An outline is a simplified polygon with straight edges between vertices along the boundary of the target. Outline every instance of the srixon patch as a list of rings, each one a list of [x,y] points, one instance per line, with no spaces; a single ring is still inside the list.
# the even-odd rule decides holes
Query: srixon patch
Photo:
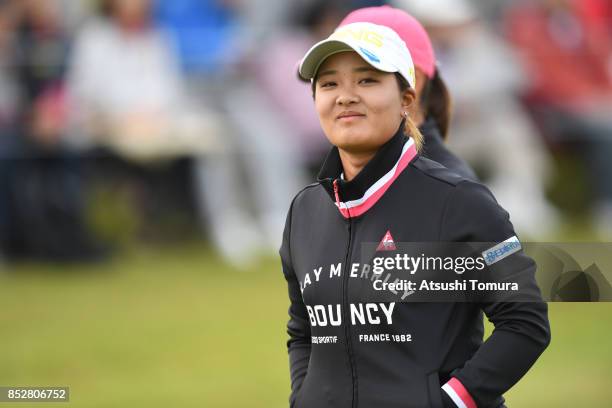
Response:
[[[393,325],[392,316],[395,305],[394,301],[391,303],[353,303],[349,304],[349,317],[351,325],[377,325],[382,324]],[[307,305],[306,308],[308,313],[311,326],[315,327],[336,326],[342,325],[342,320],[343,316],[341,304],[329,304],[327,305]]]

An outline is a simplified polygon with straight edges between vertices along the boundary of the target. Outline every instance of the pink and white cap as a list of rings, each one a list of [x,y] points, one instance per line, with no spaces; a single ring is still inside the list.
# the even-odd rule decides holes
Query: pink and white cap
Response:
[[[413,16],[402,10],[385,5],[385,6],[361,8],[354,11],[347,15],[342,21],[339,26],[340,27],[360,22],[366,22],[388,27],[395,31],[408,47],[414,65],[420,69],[430,78],[434,77],[435,69],[435,55],[431,41],[424,27]]]
[[[389,72],[397,72],[407,81],[411,88],[415,89],[415,72],[410,53],[405,43],[393,29],[386,26],[367,22],[356,22],[338,27],[328,38],[315,44],[305,55],[300,62],[298,71],[301,78],[307,80],[311,80],[315,78],[321,64],[330,56],[340,52],[355,51],[369,64],[380,71]]]

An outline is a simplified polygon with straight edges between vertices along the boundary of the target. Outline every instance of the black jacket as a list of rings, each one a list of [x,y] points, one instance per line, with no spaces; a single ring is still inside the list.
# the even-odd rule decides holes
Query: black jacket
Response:
[[[399,130],[352,181],[340,179],[342,168],[337,148],[330,150],[319,176],[319,182],[306,187],[294,198],[289,211],[280,252],[284,276],[288,284],[290,304],[287,328],[292,390],[289,405],[296,408],[389,408],[453,406],[449,385],[466,406],[503,407],[503,394],[524,375],[550,342],[546,303],[542,302],[534,277],[535,263],[520,250],[497,264],[515,264],[528,278],[524,288],[537,302],[503,302],[482,300],[473,302],[380,303],[365,309],[369,318],[353,313],[363,306],[357,275],[369,274],[361,267],[363,242],[379,242],[388,230],[395,242],[501,242],[515,235],[507,214],[496,202],[487,189],[416,153],[413,143]],[[483,311],[496,327],[483,345]],[[367,335],[391,335],[394,341],[362,341]]]
[[[463,160],[450,151],[445,144],[437,124],[433,118],[428,118],[419,128],[423,135],[425,140],[422,155],[445,166],[450,170],[464,177],[469,180],[478,181],[478,178],[470,166]]]

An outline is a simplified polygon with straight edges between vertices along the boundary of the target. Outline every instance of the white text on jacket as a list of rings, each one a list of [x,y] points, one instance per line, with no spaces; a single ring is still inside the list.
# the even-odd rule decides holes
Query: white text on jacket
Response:
[[[367,324],[376,325],[385,323],[389,325],[393,324],[392,318],[395,302],[390,303],[365,303],[349,304],[350,319],[352,325],[363,325]],[[311,326],[340,326],[342,323],[342,307],[340,304],[321,305],[306,306]]]

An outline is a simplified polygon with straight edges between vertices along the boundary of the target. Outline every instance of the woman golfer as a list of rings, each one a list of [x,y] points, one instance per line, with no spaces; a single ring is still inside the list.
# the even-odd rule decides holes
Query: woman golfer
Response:
[[[385,25],[357,22],[341,26],[327,39],[314,45],[300,61],[299,76],[314,83],[314,101],[324,133],[333,145],[320,171],[318,182],[303,189],[291,202],[280,252],[290,300],[288,331],[292,391],[289,405],[299,408],[485,407],[504,407],[503,394],[525,374],[551,340],[546,307],[534,279],[535,264],[523,253],[508,216],[485,187],[460,176],[419,154],[424,139],[408,115],[415,100],[415,71],[409,51],[397,33]],[[383,273],[362,260],[373,242],[376,258],[391,257],[407,242],[494,243],[483,253],[489,273],[511,269],[521,276],[521,296],[534,301],[515,302],[510,291],[503,299],[487,296],[468,302],[376,302],[366,295],[368,285],[382,285]],[[483,311],[496,328],[483,344]],[[419,270],[414,276],[427,277],[427,271]]]

